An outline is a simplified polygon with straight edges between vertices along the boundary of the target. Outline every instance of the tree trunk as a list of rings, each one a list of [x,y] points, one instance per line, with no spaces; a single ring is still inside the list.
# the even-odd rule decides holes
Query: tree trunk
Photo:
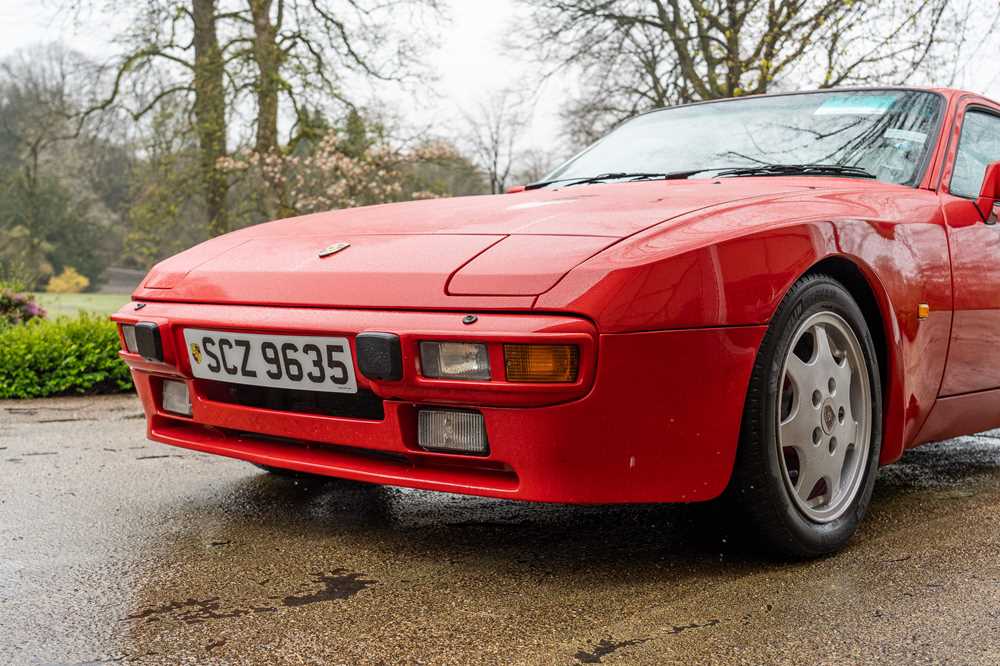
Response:
[[[282,83],[282,70],[285,58],[278,41],[278,36],[283,20],[284,0],[276,0],[276,16],[272,21],[271,11],[275,4],[275,0],[248,0],[254,28],[253,56],[257,67],[256,95],[257,101],[256,152],[262,156],[279,152],[278,128],[279,95]],[[288,201],[288,192],[283,182],[273,182],[271,192],[265,193],[263,203],[267,215],[282,218],[294,215],[295,211]]]
[[[277,149],[278,142],[278,101],[281,76],[281,52],[277,42],[277,33],[280,26],[281,4],[279,0],[279,17],[277,22],[272,22],[270,14],[274,0],[249,0],[254,29],[254,57],[258,70],[256,90],[258,109],[256,141],[256,151],[265,155]]]
[[[224,64],[216,30],[216,0],[192,0],[192,13],[194,25],[194,43],[195,57],[194,80],[195,98],[194,111],[200,151],[200,166],[208,216],[210,234],[215,235],[225,233],[229,228],[227,205],[228,177],[219,169],[218,161],[227,155],[226,105],[224,83]]]

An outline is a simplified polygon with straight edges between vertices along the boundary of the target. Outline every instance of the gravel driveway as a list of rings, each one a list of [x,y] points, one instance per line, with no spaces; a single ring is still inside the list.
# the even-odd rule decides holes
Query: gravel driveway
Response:
[[[759,560],[725,538],[708,513],[687,507],[574,507],[524,504],[326,481],[274,477],[242,463],[146,442],[139,403],[127,397],[0,402],[0,663],[389,663],[676,664],[1000,663],[1000,432],[918,449],[882,472],[869,518],[847,552],[824,560],[787,564]]]

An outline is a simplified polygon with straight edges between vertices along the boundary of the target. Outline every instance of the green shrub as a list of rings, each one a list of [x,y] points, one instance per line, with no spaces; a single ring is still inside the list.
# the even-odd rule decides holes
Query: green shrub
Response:
[[[115,324],[103,318],[84,315],[77,318],[61,318],[53,320],[36,319],[23,325],[0,329],[0,398],[28,398],[70,394],[114,393],[128,391],[133,387],[128,367],[118,358],[119,340]]]

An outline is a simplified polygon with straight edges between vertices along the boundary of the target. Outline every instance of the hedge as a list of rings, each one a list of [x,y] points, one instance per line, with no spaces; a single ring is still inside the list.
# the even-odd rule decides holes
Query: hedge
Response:
[[[91,315],[82,315],[77,318],[39,319],[20,325],[0,327],[0,398],[32,398],[71,394],[88,394],[124,392],[132,389],[131,377],[127,367],[118,356],[119,342],[115,324],[105,318]]]

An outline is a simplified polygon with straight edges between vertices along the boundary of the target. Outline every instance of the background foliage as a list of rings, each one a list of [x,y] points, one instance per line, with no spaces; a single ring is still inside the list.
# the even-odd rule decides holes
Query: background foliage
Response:
[[[652,108],[686,102],[810,87],[911,83],[948,85],[965,48],[990,49],[1000,10],[995,0],[525,0],[510,26],[510,47],[536,66],[514,91],[500,86],[473,108],[459,110],[460,121],[415,127],[410,107],[433,94],[434,76],[426,57],[447,29],[448,0],[79,0],[57,0],[65,13],[90,12],[117,17],[111,57],[98,63],[57,43],[38,44],[0,61],[0,288],[0,399],[125,389],[130,385],[113,324],[92,316],[47,320],[37,302],[19,292],[52,289],[45,303],[67,314],[94,307],[74,291],[99,289],[109,267],[144,270],[159,260],[222,232],[276,218],[339,208],[423,198],[503,192],[510,184],[532,182],[624,118]],[[524,140],[532,115],[532,92],[561,77],[578,82],[563,103],[562,147],[544,150]],[[398,109],[384,100],[411,100]],[[109,294],[108,305],[126,298]]]
[[[350,0],[57,0],[65,16],[86,13],[118,17],[110,57],[98,63],[55,42],[24,49],[0,62],[0,279],[16,279],[38,290],[71,266],[96,290],[107,266],[144,270],[157,261],[219,233],[270,219],[326,209],[430,197],[503,192],[509,185],[539,179],[554,165],[629,115],[664,105],[797,88],[863,84],[948,83],[965,48],[986,49],[1000,10],[995,0],[599,0],[526,0],[509,27],[511,50],[533,65],[535,79],[519,79],[517,91],[500,86],[471,109],[457,109],[460,122],[415,127],[409,108],[385,99],[421,100],[433,96],[434,77],[426,58],[448,29],[448,0],[386,0],[376,4]],[[523,139],[532,117],[532,93],[546,82],[566,78],[578,82],[564,99],[562,147],[542,150]]]
[[[120,346],[116,326],[105,318],[91,315],[83,315],[76,318],[61,318],[54,320],[37,319],[25,324],[0,328],[0,399],[13,398],[33,398],[60,395],[117,392],[131,389],[132,385],[128,367],[117,357]]]

